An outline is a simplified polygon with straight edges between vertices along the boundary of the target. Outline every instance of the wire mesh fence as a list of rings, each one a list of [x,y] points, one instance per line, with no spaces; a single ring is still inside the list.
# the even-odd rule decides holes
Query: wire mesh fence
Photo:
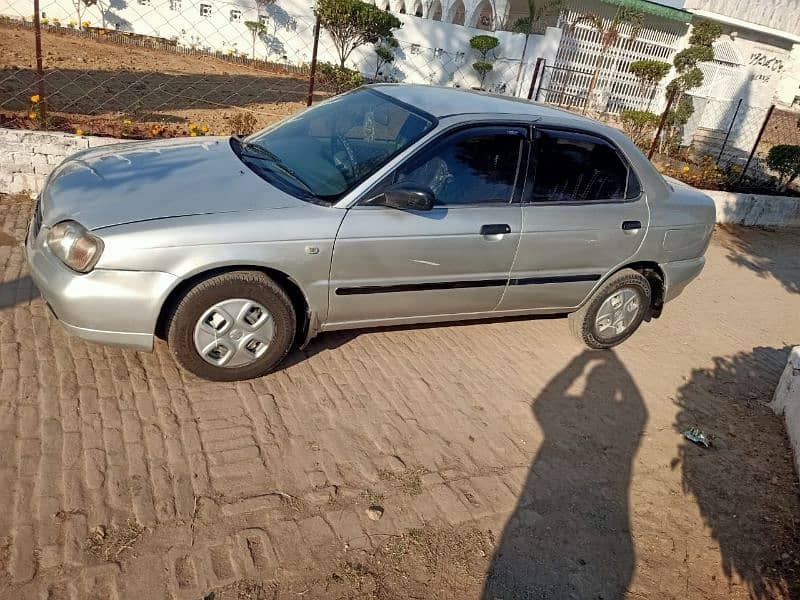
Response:
[[[73,131],[130,137],[168,136],[226,132],[236,128],[240,121],[252,121],[254,127],[265,125],[304,106],[308,85],[309,65],[288,62],[277,56],[255,58],[245,50],[222,50],[194,44],[182,44],[170,39],[90,26],[77,27],[57,20],[43,23],[41,31],[43,70],[37,74],[33,49],[35,33],[32,21],[4,19],[0,23],[0,117],[4,126]],[[324,94],[325,84],[319,87]]]
[[[307,104],[315,37],[315,16],[311,8],[296,0],[124,0],[40,0],[37,10],[31,0],[0,0],[0,69],[0,125],[128,137],[160,137],[249,132],[290,114]],[[390,62],[380,60],[372,44],[359,47],[347,58],[348,72],[333,68],[338,51],[324,29],[318,37],[319,66],[314,87],[316,97],[326,97],[367,81],[400,81],[482,89],[503,94],[515,94],[530,82],[535,55],[523,63],[521,35],[498,32],[504,42],[517,35],[506,51],[502,45],[485,80],[475,70],[476,54],[463,39],[459,46],[442,36],[420,37],[420,44],[399,37]],[[34,41],[37,15],[41,32],[41,71],[37,67]]]
[[[686,139],[690,152],[695,155],[711,157],[719,167],[736,173],[744,185],[748,182],[766,185],[780,186],[780,173],[770,166],[769,150],[778,145],[800,145],[800,115],[770,106],[751,105],[743,98],[724,100],[709,98],[694,98],[695,112],[687,126]]]

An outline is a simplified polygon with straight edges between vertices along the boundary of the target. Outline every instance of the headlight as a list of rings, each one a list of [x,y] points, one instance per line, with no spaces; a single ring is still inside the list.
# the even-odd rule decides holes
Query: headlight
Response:
[[[85,227],[74,221],[63,221],[50,228],[47,237],[47,245],[50,249],[65,265],[74,270],[83,273],[87,273],[92,270],[102,254],[103,248],[103,243],[101,239],[91,234]]]

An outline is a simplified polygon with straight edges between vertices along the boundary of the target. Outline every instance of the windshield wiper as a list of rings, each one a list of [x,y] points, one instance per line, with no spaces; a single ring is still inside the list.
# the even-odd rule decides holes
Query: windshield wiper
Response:
[[[281,171],[297,182],[312,196],[316,196],[308,184],[293,170],[289,167],[275,154],[262,146],[248,142],[240,142],[242,150],[241,156],[259,159],[266,158]]]

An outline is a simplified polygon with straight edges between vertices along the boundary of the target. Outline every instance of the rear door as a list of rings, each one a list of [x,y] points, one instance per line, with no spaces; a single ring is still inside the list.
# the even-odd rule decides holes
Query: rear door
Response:
[[[349,210],[340,228],[334,247],[331,272],[329,325],[410,319],[486,312],[494,310],[503,294],[520,237],[521,221],[520,196],[528,147],[526,126],[474,126],[446,134],[412,157],[366,197],[370,198],[380,193],[382,186],[405,182],[430,188],[435,193],[436,203],[432,211],[406,211],[383,207],[357,205]]]
[[[634,255],[642,243],[649,219],[649,209],[637,177],[625,158],[611,141],[587,131],[537,127],[534,136],[528,180],[523,196],[521,240],[508,287],[498,310],[544,309],[569,309],[579,305],[602,277]]]

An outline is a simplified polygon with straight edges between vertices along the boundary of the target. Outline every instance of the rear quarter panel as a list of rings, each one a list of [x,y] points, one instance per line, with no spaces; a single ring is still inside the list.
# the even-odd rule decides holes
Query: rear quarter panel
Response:
[[[670,179],[668,192],[662,196],[650,199],[651,218],[650,227],[641,250],[642,259],[648,259],[663,263],[689,260],[703,256],[709,245],[715,222],[715,209],[713,201],[700,191]]]

